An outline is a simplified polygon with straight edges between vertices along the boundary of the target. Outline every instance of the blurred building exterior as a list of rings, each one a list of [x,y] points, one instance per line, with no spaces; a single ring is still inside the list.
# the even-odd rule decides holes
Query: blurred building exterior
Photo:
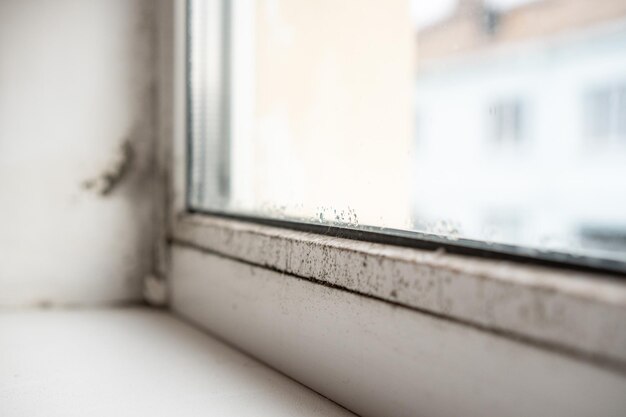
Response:
[[[217,142],[230,137],[227,163],[218,151],[202,156],[211,167],[221,160],[229,176],[226,202],[208,198],[202,207],[263,216],[388,227],[571,252],[607,249],[622,259],[626,250],[626,0],[443,0],[428,2],[416,0],[369,1],[243,0],[233,3],[232,18],[229,135],[215,134]],[[210,168],[205,174],[207,184],[220,177]],[[419,19],[419,13],[437,18]]]
[[[619,0],[547,0],[527,1],[504,11],[479,0],[461,0],[446,18],[420,29],[417,36],[416,127],[413,198],[415,228],[430,230],[442,220],[465,237],[572,250],[601,238],[621,257],[626,247],[626,2]]]

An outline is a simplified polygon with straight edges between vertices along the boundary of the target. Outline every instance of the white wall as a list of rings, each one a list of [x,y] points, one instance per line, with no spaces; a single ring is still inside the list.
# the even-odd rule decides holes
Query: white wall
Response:
[[[141,298],[141,280],[149,271],[151,261],[153,166],[154,52],[154,3],[148,0],[2,0],[0,4],[0,306],[99,304],[133,301]],[[130,143],[134,155],[119,183],[106,196],[85,187],[85,181],[97,179],[123,160],[119,149],[126,140]]]

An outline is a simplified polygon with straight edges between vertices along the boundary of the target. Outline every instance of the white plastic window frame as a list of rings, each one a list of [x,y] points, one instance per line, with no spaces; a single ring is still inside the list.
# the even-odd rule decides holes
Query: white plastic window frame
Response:
[[[209,215],[190,213],[186,204],[187,170],[185,74],[185,4],[181,1],[169,3],[172,19],[165,12],[162,51],[164,64],[162,117],[166,121],[162,129],[164,153],[172,156],[165,171],[169,181],[166,247],[169,263],[170,306],[176,314],[193,322],[333,400],[362,415],[486,415],[530,415],[548,412],[552,415],[622,415],[626,409],[626,285],[614,276],[464,256],[318,235]]]

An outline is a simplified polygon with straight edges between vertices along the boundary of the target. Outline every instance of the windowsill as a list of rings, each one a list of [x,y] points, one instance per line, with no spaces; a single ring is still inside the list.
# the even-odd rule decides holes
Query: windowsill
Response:
[[[145,308],[118,308],[93,310],[32,310],[0,312],[0,326],[2,336],[0,346],[0,415],[5,416],[120,416],[124,415],[177,416],[215,415],[220,416],[347,416],[352,414],[307,388],[238,351],[174,318],[169,314]]]

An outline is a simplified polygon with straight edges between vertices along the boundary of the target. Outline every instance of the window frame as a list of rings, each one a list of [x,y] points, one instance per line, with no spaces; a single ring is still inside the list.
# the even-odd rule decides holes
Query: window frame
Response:
[[[162,236],[160,262],[169,287],[171,308],[180,316],[195,323],[352,410],[365,410],[364,386],[349,388],[331,381],[333,374],[308,379],[312,371],[301,370],[290,361],[304,360],[304,356],[274,339],[261,343],[283,352],[284,358],[257,347],[259,335],[241,335],[236,328],[245,324],[237,313],[213,300],[215,307],[203,306],[215,294],[229,294],[242,297],[231,301],[235,307],[256,294],[266,294],[256,275],[265,274],[295,288],[322,288],[334,297],[357,300],[357,307],[339,302],[336,310],[358,308],[367,315],[382,303],[391,321],[395,311],[418,320],[427,317],[447,332],[468,332],[484,339],[486,354],[494,342],[522,348],[523,354],[549,364],[564,360],[565,365],[555,365],[561,376],[599,375],[598,386],[608,394],[606,406],[622,405],[613,394],[626,392],[614,383],[626,379],[626,287],[618,275],[592,267],[575,269],[560,261],[532,262],[526,257],[485,257],[475,253],[452,253],[455,245],[433,250],[441,241],[427,242],[426,246],[409,247],[371,239],[355,239],[355,235],[322,234],[314,230],[295,230],[280,222],[259,222],[255,219],[211,213],[198,213],[189,208],[187,196],[188,172],[186,73],[186,1],[168,4],[172,18],[166,23],[163,38],[174,40],[162,42],[163,95],[161,141],[165,182],[165,231]],[[385,344],[387,350],[377,352],[375,358],[382,364],[396,352],[414,347],[415,341],[398,338]],[[397,398],[412,403],[409,397],[388,395],[383,390],[373,396],[399,415],[407,413]],[[251,317],[263,324],[287,330],[293,323],[282,317]],[[235,270],[246,285],[233,294],[230,276],[214,277],[214,270],[221,272]],[[493,362],[516,369],[525,363],[500,351]],[[487,404],[472,399],[469,391],[458,398],[460,403],[478,410]],[[303,333],[319,331],[314,322],[316,316],[306,313],[309,320],[301,323]],[[325,342],[340,355],[343,339],[336,335],[336,341]],[[183,276],[205,276],[211,283],[208,289],[197,280]],[[377,374],[367,372],[368,386],[384,387],[374,380]],[[188,251],[203,259],[195,263],[183,261]],[[461,363],[455,371],[473,370],[471,363]],[[434,401],[431,410],[445,410],[445,403]],[[266,304],[276,302],[275,294],[267,295]],[[532,378],[520,384],[531,388]],[[511,398],[504,403],[514,405],[517,401]],[[572,387],[557,387],[565,393]],[[327,391],[321,381],[329,382]],[[504,390],[507,384],[492,390]],[[460,349],[458,361],[465,354]],[[197,297],[190,301],[189,293]]]

